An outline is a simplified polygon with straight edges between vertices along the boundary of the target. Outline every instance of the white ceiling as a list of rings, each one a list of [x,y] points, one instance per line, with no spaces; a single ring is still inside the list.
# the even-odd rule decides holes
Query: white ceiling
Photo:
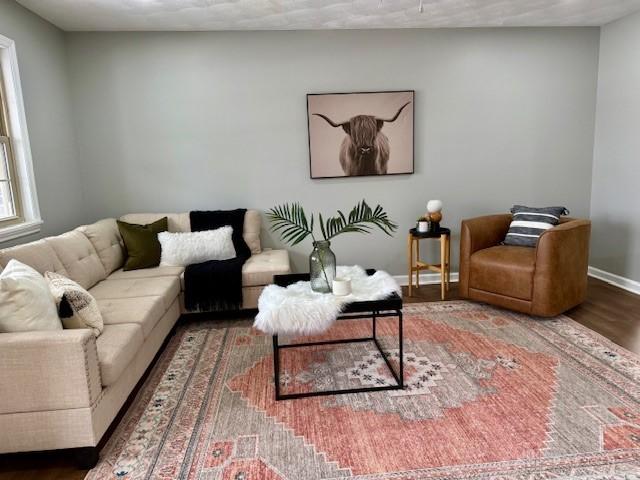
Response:
[[[599,26],[631,13],[640,10],[640,0],[421,0],[330,0],[17,0],[23,5],[64,30],[77,31],[164,30],[174,31],[205,30],[274,30],[451,27],[534,26]]]

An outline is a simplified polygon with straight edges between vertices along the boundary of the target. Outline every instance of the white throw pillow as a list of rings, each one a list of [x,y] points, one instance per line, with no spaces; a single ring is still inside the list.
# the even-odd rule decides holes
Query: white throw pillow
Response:
[[[161,245],[161,266],[185,266],[200,263],[211,260],[225,260],[237,257],[232,240],[233,230],[231,226],[225,226],[214,230],[175,233],[167,232],[158,233],[158,239]]]
[[[56,306],[48,285],[44,277],[31,267],[12,258],[0,275],[0,332],[42,331],[49,330],[61,330],[62,326],[56,310]]]
[[[103,319],[97,303],[94,297],[85,289],[74,281],[62,275],[52,272],[45,272],[45,277],[49,285],[50,290],[55,300],[64,328],[69,329],[87,328],[91,329],[97,338],[103,330]]]

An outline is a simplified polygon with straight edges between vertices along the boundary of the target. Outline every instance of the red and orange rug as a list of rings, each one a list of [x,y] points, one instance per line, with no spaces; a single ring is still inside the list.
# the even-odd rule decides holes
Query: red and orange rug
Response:
[[[274,395],[271,339],[250,328],[213,329],[210,322],[183,326],[172,339],[130,409],[101,454],[100,464],[88,474],[87,479],[148,479],[303,480],[340,478],[417,480],[430,478],[535,479],[578,477],[583,479],[633,478],[640,473],[640,358],[565,317],[541,320],[465,301],[405,305],[405,390],[319,397],[275,402]],[[284,392],[332,389],[360,385],[379,385],[392,380],[374,346],[365,343],[282,351],[282,387]],[[340,321],[324,338],[366,336],[371,323],[361,320]],[[395,320],[381,320],[377,331],[392,358],[397,356]]]

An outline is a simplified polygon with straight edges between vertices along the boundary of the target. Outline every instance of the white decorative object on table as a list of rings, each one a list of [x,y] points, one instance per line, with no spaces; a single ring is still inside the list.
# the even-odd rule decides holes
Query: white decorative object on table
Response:
[[[429,222],[427,221],[419,221],[417,231],[423,233],[427,232],[429,229]]]
[[[427,211],[430,213],[434,213],[439,212],[442,210],[443,206],[443,202],[440,200],[429,200],[427,203]]]
[[[348,278],[344,278],[338,277],[333,280],[333,285],[332,292],[334,295],[341,296],[349,295],[351,292],[351,280]]]
[[[318,293],[311,290],[309,282],[300,281],[285,288],[271,284],[263,290],[258,302],[259,311],[254,322],[254,327],[263,332],[271,335],[278,334],[308,335],[322,333],[332,326],[344,306],[355,301],[368,301],[384,299],[394,293],[401,294],[401,288],[391,275],[383,271],[378,271],[369,276],[361,266],[337,266],[337,277],[351,279],[352,292],[348,295],[340,296],[329,294]]]

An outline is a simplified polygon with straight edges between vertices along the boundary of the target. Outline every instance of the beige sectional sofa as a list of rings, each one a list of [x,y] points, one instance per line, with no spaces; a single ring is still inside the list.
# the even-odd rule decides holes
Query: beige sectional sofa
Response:
[[[97,339],[88,329],[38,332],[0,333],[0,453],[86,447],[95,447],[164,342],[183,310],[183,267],[161,267],[123,272],[124,251],[115,219],[105,219],[60,235],[0,251],[0,265],[3,269],[12,257],[31,266],[40,272],[53,271],[69,277],[90,291],[97,300],[106,327]],[[274,275],[290,272],[287,250],[262,250],[260,243],[260,213],[250,209],[245,216],[244,237],[253,254],[243,267],[243,286],[244,308],[256,308],[259,295],[264,286],[272,282]],[[189,214],[168,214],[170,231],[189,231]],[[121,219],[133,223],[151,223],[166,214],[128,214]],[[82,451],[88,465],[97,460],[95,448]]]

